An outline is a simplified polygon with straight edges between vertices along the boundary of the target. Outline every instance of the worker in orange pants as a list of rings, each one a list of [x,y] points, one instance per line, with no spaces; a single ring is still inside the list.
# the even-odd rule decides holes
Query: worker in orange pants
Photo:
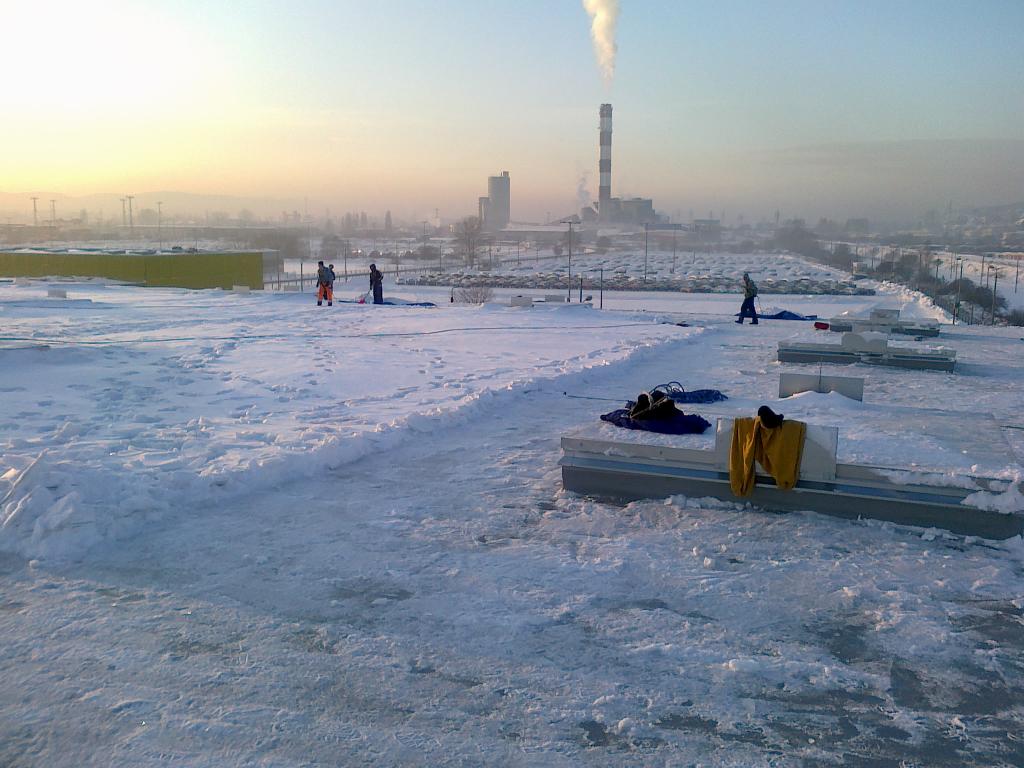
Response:
[[[330,270],[325,266],[323,261],[319,261],[317,273],[317,286],[318,290],[317,297],[317,306],[321,306],[325,297],[329,306],[333,306],[333,276]]]

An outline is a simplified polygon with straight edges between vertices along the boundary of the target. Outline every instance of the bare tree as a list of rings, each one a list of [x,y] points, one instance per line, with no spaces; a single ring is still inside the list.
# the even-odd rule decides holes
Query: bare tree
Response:
[[[482,236],[482,227],[479,217],[467,217],[460,222],[456,228],[456,235],[457,241],[465,256],[468,266],[472,268],[475,264],[476,251],[480,244]]]
[[[482,304],[487,302],[493,300],[494,294],[492,287],[481,285],[461,286],[456,293],[456,298],[460,303],[477,304]]]

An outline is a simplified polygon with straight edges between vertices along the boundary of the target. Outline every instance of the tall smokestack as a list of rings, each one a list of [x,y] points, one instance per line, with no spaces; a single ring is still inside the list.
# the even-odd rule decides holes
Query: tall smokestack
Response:
[[[599,112],[600,122],[599,186],[598,206],[599,220],[603,222],[609,221],[611,210],[611,154],[612,132],[612,104],[601,104]]]

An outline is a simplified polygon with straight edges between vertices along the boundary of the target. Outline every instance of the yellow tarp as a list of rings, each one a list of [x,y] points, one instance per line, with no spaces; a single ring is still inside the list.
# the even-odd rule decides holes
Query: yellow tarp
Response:
[[[755,461],[761,465],[765,471],[773,477],[781,490],[789,490],[795,486],[798,479],[806,428],[804,422],[785,420],[780,426],[773,428],[764,427],[759,418],[736,418],[734,422],[729,464],[730,484],[734,495],[742,497],[752,494],[755,484]]]

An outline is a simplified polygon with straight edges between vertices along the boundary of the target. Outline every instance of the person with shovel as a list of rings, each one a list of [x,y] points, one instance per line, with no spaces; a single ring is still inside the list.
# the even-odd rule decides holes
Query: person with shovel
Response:
[[[370,264],[370,288],[373,293],[373,304],[383,304],[383,294],[382,290],[383,274],[377,269],[375,264]]]
[[[752,326],[758,324],[758,318],[755,306],[755,299],[757,296],[757,286],[750,278],[748,272],[743,272],[743,281],[744,299],[742,303],[738,319],[734,322],[738,324],[743,324],[744,317],[750,317]]]
[[[317,306],[322,306],[323,300],[326,297],[329,307],[333,305],[333,272],[325,266],[323,261],[319,261],[317,272]]]

